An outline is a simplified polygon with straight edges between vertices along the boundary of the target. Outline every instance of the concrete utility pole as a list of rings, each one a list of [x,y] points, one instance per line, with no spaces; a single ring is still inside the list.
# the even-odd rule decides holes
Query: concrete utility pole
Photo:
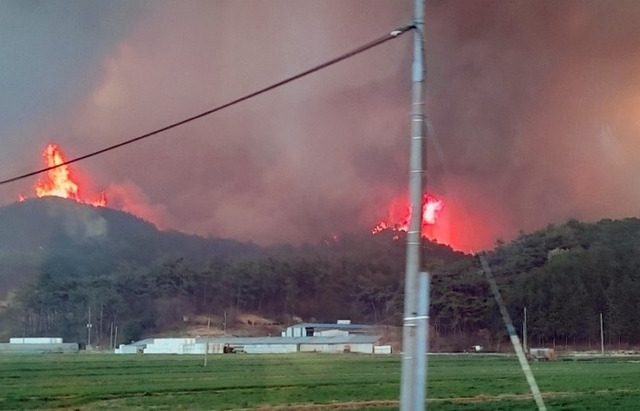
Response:
[[[87,345],[86,350],[91,350],[91,332],[92,326],[91,311],[91,307],[89,306],[88,310],[88,314],[87,333]]]
[[[519,339],[512,321],[493,275],[487,260],[484,255],[480,254],[479,258],[483,272],[489,284],[492,293],[497,304],[504,323],[506,327],[517,357],[530,389],[539,411],[546,411],[547,409],[542,396]]]
[[[603,319],[603,315],[604,314],[600,313],[600,330],[601,350],[601,354],[603,357],[605,353],[604,346],[604,336]]]
[[[425,371],[416,369],[420,366],[424,367],[426,362],[417,360],[419,356],[426,356],[426,347],[420,348],[416,343],[416,335],[418,320],[418,292],[420,288],[418,282],[418,274],[420,267],[422,212],[422,208],[424,177],[424,108],[423,93],[424,85],[424,41],[423,37],[424,29],[424,0],[414,0],[414,57],[412,67],[412,98],[409,191],[411,206],[411,219],[409,229],[407,233],[407,244],[403,333],[403,347],[400,406],[402,411],[424,410],[424,389],[417,389],[425,384]]]
[[[523,344],[524,352],[526,353],[528,352],[527,347],[527,311],[526,307],[524,307],[524,311],[523,328]]]

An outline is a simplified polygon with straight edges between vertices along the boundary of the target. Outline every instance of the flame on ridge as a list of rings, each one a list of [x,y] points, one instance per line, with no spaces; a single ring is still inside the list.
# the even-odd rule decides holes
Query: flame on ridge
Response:
[[[108,204],[106,196],[103,191],[95,201],[85,201],[80,194],[80,188],[77,182],[73,179],[71,169],[69,165],[63,165],[47,171],[43,178],[36,183],[35,190],[36,197],[54,196],[71,199],[81,203],[90,204],[97,207],[104,207]],[[48,144],[43,152],[44,162],[46,167],[53,167],[64,163],[65,159],[61,149],[55,144]],[[24,201],[25,196],[19,194],[19,201]]]
[[[409,228],[411,216],[411,207],[408,203],[407,199],[393,201],[389,209],[388,217],[382,220],[371,229],[372,234],[376,234],[388,229],[407,232]],[[444,201],[433,195],[428,193],[423,196],[422,211],[422,222],[421,227],[423,236],[427,236],[425,230],[431,225],[435,225],[440,212],[444,207]]]

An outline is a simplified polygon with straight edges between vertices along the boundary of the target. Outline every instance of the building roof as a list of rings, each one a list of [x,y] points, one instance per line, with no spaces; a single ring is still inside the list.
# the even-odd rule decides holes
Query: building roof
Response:
[[[346,336],[316,337],[204,337],[195,339],[197,343],[203,343],[207,342],[212,343],[236,345],[259,345],[280,344],[284,345],[289,344],[361,344],[374,343],[380,339],[380,336],[370,335],[350,335]]]
[[[67,353],[76,352],[80,349],[77,343],[0,343],[0,354],[24,354],[47,353]]]
[[[155,342],[153,341],[160,338],[147,338],[149,339],[145,339],[129,343],[130,344],[124,344],[122,345],[135,346],[140,346],[142,347]]]
[[[370,329],[373,326],[361,324],[351,324],[329,323],[300,323],[289,326],[288,328],[305,328],[324,329],[353,331]]]

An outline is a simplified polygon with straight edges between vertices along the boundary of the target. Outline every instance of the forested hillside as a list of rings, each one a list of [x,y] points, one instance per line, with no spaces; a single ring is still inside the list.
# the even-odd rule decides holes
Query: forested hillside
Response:
[[[13,224],[14,237],[3,231],[0,240],[2,287],[10,287],[12,276],[29,271],[30,275],[12,283],[19,284],[8,305],[0,313],[0,338],[19,335],[57,335],[71,341],[85,341],[88,316],[91,311],[95,339],[108,339],[111,325],[119,326],[121,342],[163,332],[181,332],[186,317],[228,314],[231,321],[238,312],[253,312],[285,323],[295,316],[305,320],[330,321],[346,317],[358,322],[401,325],[404,286],[405,240],[401,234],[386,231],[379,234],[342,235],[316,244],[262,248],[229,240],[208,239],[158,231],[152,225],[117,211],[78,205],[54,198],[13,205],[19,211],[0,209],[0,224]],[[603,314],[607,343],[620,344],[640,343],[639,301],[640,297],[640,220],[629,219],[588,224],[573,221],[521,236],[508,244],[500,243],[487,256],[518,329],[522,323],[524,307],[528,312],[529,341],[538,344],[599,344],[599,315]],[[464,349],[473,342],[497,349],[506,334],[487,283],[474,256],[453,251],[449,247],[426,241],[423,248],[424,267],[432,274],[430,317],[434,349]],[[41,217],[39,207],[43,207],[52,218]]]
[[[497,248],[490,256],[490,260],[499,276],[508,299],[509,306],[518,324],[522,321],[525,306],[528,312],[528,332],[532,341],[570,345],[584,343],[596,346],[600,343],[600,313],[603,317],[606,343],[626,345],[640,342],[640,220],[634,218],[621,220],[603,220],[595,224],[584,224],[573,220],[561,226],[553,226],[529,235],[523,235],[511,243]]]
[[[186,316],[228,313],[231,317],[240,312],[256,312],[283,322],[294,316],[316,321],[333,321],[337,318],[350,318],[359,322],[396,324],[400,322],[402,307],[402,287],[404,256],[404,243],[385,234],[378,236],[346,237],[340,240],[295,249],[287,247],[270,249],[270,255],[258,258],[236,257],[213,257],[205,268],[197,268],[184,258],[173,258],[148,264],[119,263],[113,271],[104,275],[85,275],[53,261],[45,267],[35,282],[21,289],[6,312],[3,330],[31,335],[54,334],[73,340],[84,340],[89,306],[93,312],[95,336],[107,335],[111,323],[119,324],[124,340],[136,339],[146,334],[183,327],[182,319]],[[433,257],[433,268],[463,257],[443,246],[430,244],[428,248]]]
[[[57,197],[46,197],[38,199],[31,199],[0,208],[0,302],[4,299],[9,291],[14,289],[44,273],[57,277],[96,277],[110,275],[121,264],[149,265],[159,260],[174,258],[186,258],[194,265],[202,266],[212,258],[225,255],[256,256],[261,250],[257,246],[232,240],[199,237],[176,232],[161,232],[153,225],[130,214],[107,208],[96,207]]]

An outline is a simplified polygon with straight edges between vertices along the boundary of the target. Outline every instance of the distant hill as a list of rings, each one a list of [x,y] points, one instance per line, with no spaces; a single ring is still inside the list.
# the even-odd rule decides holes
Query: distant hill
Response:
[[[488,259],[499,282],[515,323],[522,324],[524,308],[528,311],[527,321],[529,338],[537,344],[561,344],[568,346],[579,344],[599,346],[600,340],[600,315],[603,319],[605,343],[623,347],[640,342],[640,218],[627,218],[619,220],[604,219],[596,223],[584,223],[573,220],[558,226],[552,225],[532,233],[522,235],[510,243],[500,245],[488,255]]]
[[[256,313],[282,324],[295,317],[314,321],[331,321],[348,318],[358,322],[381,323],[400,323],[402,316],[402,297],[406,243],[403,233],[394,232],[343,234],[313,244],[273,246],[266,248],[230,240],[203,238],[172,232],[160,232],[152,225],[131,215],[114,210],[89,206],[57,198],[44,198],[11,205],[0,209],[0,225],[7,228],[0,237],[0,279],[5,295],[11,290],[17,291],[0,310],[0,339],[20,334],[30,336],[55,335],[70,341],[88,341],[86,324],[92,321],[94,342],[108,343],[110,332],[118,326],[118,341],[128,341],[151,335],[187,332],[193,318],[225,318],[225,327],[240,324],[242,313]],[[473,259],[444,245],[424,242],[425,269],[441,272],[445,265]]]
[[[255,313],[281,323],[297,317],[309,321],[332,321],[348,317],[356,322],[402,325],[406,244],[405,233],[392,232],[345,234],[313,244],[261,247],[241,242],[159,231],[151,224],[129,214],[106,208],[97,208],[57,198],[34,199],[0,208],[0,292],[4,298],[12,289],[17,291],[10,303],[0,309],[0,339],[14,335],[40,336],[55,335],[70,341],[86,341],[86,325],[92,314],[94,341],[109,342],[111,327],[118,326],[120,342],[163,333],[175,335],[186,332],[195,318],[225,318],[225,327],[238,323],[242,313]],[[638,218],[583,223],[573,220],[521,235],[510,243],[499,242],[494,250],[486,254],[518,333],[522,333],[523,311],[526,306],[529,342],[540,346],[600,344],[600,319],[602,314],[606,343],[625,348],[640,341],[640,222]],[[431,273],[430,319],[433,350],[462,350],[477,344],[499,350],[506,337],[505,328],[487,282],[474,256],[457,252],[444,245],[426,241],[422,245],[422,268]]]
[[[627,218],[618,220],[604,219],[594,223],[585,223],[575,220],[571,220],[561,225],[551,225],[531,233],[523,233],[519,237],[508,243],[499,242],[494,250],[489,253],[489,261],[499,276],[510,276],[527,273],[549,265],[559,257],[566,258],[570,256],[601,254],[602,257],[628,253],[634,256],[640,249],[640,218]]]
[[[46,267],[55,274],[65,276],[84,275],[97,276],[110,273],[118,264],[131,264],[142,265],[163,259],[184,258],[197,265],[218,257],[257,256],[261,249],[257,245],[219,238],[207,238],[171,231],[159,231],[154,225],[131,214],[108,208],[96,207],[57,197],[46,197],[35,199],[30,199],[0,208],[0,297],[2,301],[9,291],[34,278]]]

